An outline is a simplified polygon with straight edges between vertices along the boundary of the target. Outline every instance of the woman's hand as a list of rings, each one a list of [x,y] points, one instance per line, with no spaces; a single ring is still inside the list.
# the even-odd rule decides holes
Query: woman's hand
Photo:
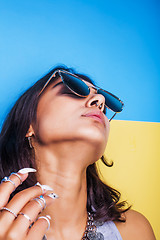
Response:
[[[53,199],[57,197],[56,195],[52,193],[48,195],[46,194],[47,190],[53,190],[48,186],[39,184],[39,183],[32,187],[26,189],[18,193],[8,202],[10,195],[28,176],[28,172],[32,172],[35,170],[28,168],[20,170],[18,173],[11,174],[9,178],[4,178],[0,185],[0,240],[10,240],[14,239],[18,240],[25,239],[27,240],[32,239],[42,240],[43,237],[50,224],[50,216],[47,216],[38,218],[38,214],[47,206],[52,203],[53,203]]]

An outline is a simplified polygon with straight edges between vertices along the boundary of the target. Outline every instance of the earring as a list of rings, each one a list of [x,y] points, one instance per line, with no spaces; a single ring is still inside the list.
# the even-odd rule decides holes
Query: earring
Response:
[[[33,147],[31,141],[31,136],[28,137],[29,146],[32,150]]]

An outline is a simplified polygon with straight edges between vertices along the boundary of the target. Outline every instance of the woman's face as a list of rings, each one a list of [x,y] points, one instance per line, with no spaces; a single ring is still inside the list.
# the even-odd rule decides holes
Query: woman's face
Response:
[[[109,131],[109,122],[107,118],[103,112],[103,106],[101,110],[96,104],[104,106],[104,98],[101,94],[96,94],[94,89],[91,88],[91,92],[89,96],[85,98],[79,97],[74,94],[62,83],[61,78],[59,78],[56,80],[47,87],[41,96],[38,104],[37,113],[37,119],[35,131],[35,138],[37,137],[41,143],[45,144],[49,144],[66,141],[82,141],[88,144],[92,144],[94,148],[100,148],[100,157],[103,153],[107,142]],[[91,83],[87,82],[85,83],[89,86],[93,86]]]

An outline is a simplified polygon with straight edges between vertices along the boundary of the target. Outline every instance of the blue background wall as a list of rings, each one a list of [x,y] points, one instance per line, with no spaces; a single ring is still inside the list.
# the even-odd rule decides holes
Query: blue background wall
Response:
[[[28,87],[56,64],[61,63],[74,67],[79,71],[89,74],[96,82],[99,85],[119,96],[125,103],[125,107],[123,112],[117,116],[117,119],[128,120],[160,122],[160,109],[159,105],[160,95],[160,83],[159,79],[160,73],[160,2],[155,0],[137,0],[133,1],[117,0],[110,1],[94,0],[33,0],[22,1],[18,0],[8,0],[4,1],[0,0],[0,92],[0,123],[2,123],[4,117],[10,107],[20,94]]]

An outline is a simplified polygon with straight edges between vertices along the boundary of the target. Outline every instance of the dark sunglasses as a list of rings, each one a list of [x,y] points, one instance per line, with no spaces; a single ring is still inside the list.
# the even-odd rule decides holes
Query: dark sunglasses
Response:
[[[63,83],[76,95],[80,97],[85,97],[89,96],[90,92],[90,88],[91,88],[95,89],[97,94],[100,94],[104,96],[105,100],[105,106],[109,109],[114,112],[109,120],[110,121],[114,118],[117,113],[122,111],[123,109],[124,103],[117,97],[111,93],[100,88],[96,86],[90,86],[90,87],[84,82],[85,80],[76,75],[71,73],[64,70],[56,70],[51,76],[45,84],[39,94],[40,95],[44,90],[51,80],[52,78],[57,76],[57,74],[59,75]]]

